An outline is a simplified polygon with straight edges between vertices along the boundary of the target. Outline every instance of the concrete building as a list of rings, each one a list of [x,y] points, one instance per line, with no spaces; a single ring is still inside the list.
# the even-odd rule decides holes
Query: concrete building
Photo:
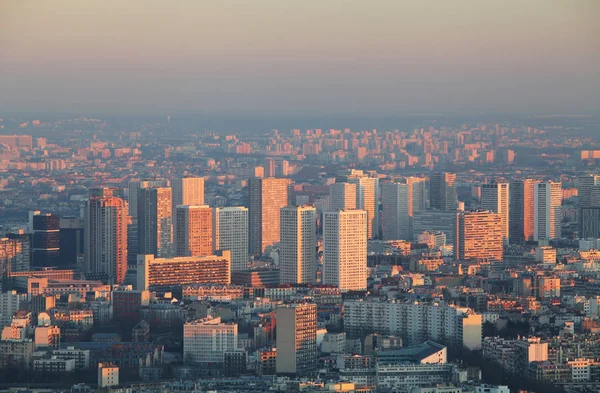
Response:
[[[329,210],[345,210],[356,209],[357,198],[356,193],[356,185],[348,183],[334,183],[329,186]]]
[[[501,223],[501,218],[499,214],[483,210],[477,211],[461,212],[457,213],[456,226],[457,224],[455,246],[455,259],[460,260],[485,259],[492,261],[503,261],[503,235]]]
[[[213,217],[212,219],[213,210],[209,206],[203,205],[177,205],[175,214],[176,218],[175,243],[175,247],[176,255],[181,257],[188,256],[204,256],[213,254]]]
[[[128,227],[128,208],[126,200],[116,197],[109,196],[107,197],[91,197],[86,203],[84,240],[85,246],[85,260],[84,269],[85,273],[105,274],[111,284],[119,284],[123,282],[127,271],[128,249],[127,245]]]
[[[36,350],[41,349],[45,349],[54,348],[58,349],[60,345],[61,329],[57,326],[41,326],[35,328],[34,339]]]
[[[481,189],[481,207],[486,210],[496,213],[500,216],[501,220],[502,235],[505,244],[509,242],[509,183],[498,183],[494,182],[490,183],[482,184]]]
[[[446,211],[452,211],[456,210],[458,204],[455,181],[456,183],[456,174],[444,172],[439,173],[435,173],[430,176],[429,184],[430,206],[431,209],[436,209]]]
[[[369,239],[375,239],[379,237],[379,196],[379,178],[369,177],[363,175],[360,171],[356,171],[347,177],[347,183],[356,185],[356,195],[357,197],[356,208],[364,210],[367,214],[367,235]]]
[[[522,244],[527,241],[532,241],[534,234],[534,185],[539,182],[538,180],[527,179],[518,181],[510,183],[509,188],[509,239],[512,244]]]
[[[140,189],[160,187],[169,187],[170,185],[169,180],[147,180],[143,181],[129,182],[128,193],[128,199],[130,222],[128,226],[128,263],[135,266],[137,255],[139,251],[138,232],[138,202]]]
[[[31,266],[36,268],[45,267],[54,267],[61,266],[61,262],[59,257],[60,249],[60,216],[51,214],[43,214],[36,212],[31,216],[32,240],[32,257]]]
[[[17,294],[17,292],[13,290],[8,292],[0,293],[0,326],[4,327],[5,326],[10,325],[12,317],[20,308],[22,296]]]
[[[317,309],[316,304],[306,303],[283,306],[276,309],[277,331],[276,345],[277,347],[276,368],[277,374],[285,374],[303,376],[312,374],[316,371],[317,363],[317,340],[316,336],[317,322]]]
[[[381,184],[382,207],[383,206],[382,222],[383,240],[411,240],[412,236],[409,206],[412,205],[409,186],[406,184],[391,182]]]
[[[457,216],[456,211],[427,210],[420,212],[415,212],[413,218],[412,230],[413,234],[413,240],[417,240],[419,235],[420,234],[427,231],[432,232],[443,232],[446,236],[447,242],[454,244],[455,240],[456,224],[456,218]]]
[[[248,233],[250,252],[254,254],[261,254],[265,252],[267,247],[271,247],[280,241],[280,209],[289,205],[289,188],[291,184],[291,180],[278,178],[250,178],[248,183],[249,195],[249,214]]]
[[[225,352],[230,351],[236,351],[238,348],[238,325],[234,323],[223,323],[220,318],[210,318],[184,323],[183,353],[184,362],[200,365],[219,364],[223,365]]]
[[[171,180],[172,196],[172,208],[175,212],[175,208],[180,205],[205,205],[204,190],[205,186],[204,182],[204,178],[186,177],[188,178],[177,178]]]
[[[323,283],[336,286],[343,291],[356,290],[366,290],[367,286],[367,212],[360,210],[340,210],[324,212],[323,235]]]
[[[534,188],[534,241],[555,239],[561,237],[562,206],[562,187],[560,182],[551,182],[535,183]]]
[[[33,369],[35,372],[46,373],[63,373],[75,371],[76,367],[76,363],[75,359],[60,359],[53,357],[49,359],[37,359],[33,361]]]
[[[221,256],[214,255],[195,257],[155,258],[153,254],[138,255],[137,274],[137,288],[146,290],[151,287],[162,286],[170,286],[196,284],[206,283],[207,284],[230,284],[231,280],[230,259],[230,251],[223,251]]]
[[[280,283],[315,283],[316,279],[316,209],[313,207],[303,207],[289,206],[281,209],[280,216],[280,245],[279,249]]]
[[[167,258],[173,256],[173,236],[172,213],[172,201],[171,188],[165,187],[159,187],[157,188],[145,188],[138,190],[138,229],[139,249],[138,254],[152,254],[160,258]]]
[[[213,212],[213,251],[230,251],[231,259],[231,271],[242,271],[248,269],[248,209],[244,207],[226,207],[222,208],[215,208]]]
[[[392,301],[385,302],[374,300],[346,300],[344,304],[344,329],[350,337],[360,337],[369,333],[375,333],[385,335],[399,335],[407,345],[415,345],[428,340],[448,342],[456,345],[465,346],[473,350],[480,350],[482,340],[482,316],[467,308],[461,308],[435,304],[426,304],[404,303]]]
[[[106,388],[119,385],[119,368],[115,365],[108,363],[104,363],[100,362],[98,365],[98,388]]]

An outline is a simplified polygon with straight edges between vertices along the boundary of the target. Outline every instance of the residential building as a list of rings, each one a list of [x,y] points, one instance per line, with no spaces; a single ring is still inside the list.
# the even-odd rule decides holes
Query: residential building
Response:
[[[249,210],[248,235],[250,252],[254,254],[261,254],[265,252],[268,247],[272,247],[280,241],[280,208],[288,206],[289,188],[291,184],[291,180],[278,178],[250,178],[248,183],[249,195]]]
[[[343,291],[356,290],[366,290],[367,286],[367,229],[366,222],[368,213],[363,210],[340,210],[324,212],[323,229],[323,283],[336,286]]]
[[[184,362],[189,363],[208,366],[218,364],[223,365],[225,352],[230,351],[234,351],[238,349],[238,325],[234,323],[225,323],[221,322],[221,318],[209,318],[184,323],[183,354]]]
[[[313,207],[288,206],[281,209],[280,216],[280,245],[279,249],[280,283],[315,283],[316,279],[316,209]]]
[[[213,212],[213,251],[230,251],[231,261],[231,271],[239,271],[248,269],[248,209],[244,207],[226,207],[222,208],[215,208]]]
[[[276,346],[277,346],[276,368],[277,374],[286,374],[300,376],[312,375],[316,371],[317,363],[317,340],[316,336],[317,322],[317,308],[316,304],[308,303],[301,303],[278,307],[276,310],[277,330]]]
[[[213,210],[209,206],[203,205],[178,205],[176,208],[176,228],[175,233],[176,245],[175,250],[177,256],[205,256],[213,254]]]

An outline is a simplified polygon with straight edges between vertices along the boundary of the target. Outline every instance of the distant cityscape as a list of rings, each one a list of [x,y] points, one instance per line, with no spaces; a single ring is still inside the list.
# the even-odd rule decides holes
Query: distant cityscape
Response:
[[[128,120],[79,117],[51,120],[14,117],[0,119],[0,392],[21,392],[187,392],[536,393],[600,391],[600,121],[590,116],[505,116],[503,121],[449,120],[442,115],[413,117],[414,126],[398,129],[274,129],[259,133],[198,131],[191,120],[165,115],[162,121]]]

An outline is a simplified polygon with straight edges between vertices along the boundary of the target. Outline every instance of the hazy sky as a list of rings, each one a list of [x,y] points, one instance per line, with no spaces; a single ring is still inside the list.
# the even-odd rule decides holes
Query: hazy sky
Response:
[[[600,112],[600,0],[300,0],[117,0],[0,0],[0,112],[20,111],[100,113],[178,113],[189,112],[227,114],[393,114],[417,111]]]

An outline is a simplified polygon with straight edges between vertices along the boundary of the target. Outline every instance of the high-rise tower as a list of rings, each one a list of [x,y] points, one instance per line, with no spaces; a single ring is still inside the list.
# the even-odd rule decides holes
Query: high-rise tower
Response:
[[[316,272],[316,209],[313,207],[304,207],[289,206],[281,209],[280,222],[280,254],[279,258],[280,272],[280,283],[314,283]]]

